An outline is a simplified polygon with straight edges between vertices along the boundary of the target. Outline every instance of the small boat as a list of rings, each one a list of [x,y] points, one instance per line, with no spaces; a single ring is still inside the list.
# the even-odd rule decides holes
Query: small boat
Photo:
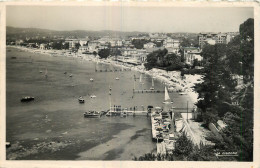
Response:
[[[96,96],[95,95],[91,95],[90,98],[96,98]]]
[[[81,95],[78,99],[79,103],[85,103],[85,101]]]
[[[170,98],[169,95],[168,91],[166,87],[165,85],[165,101],[162,103],[167,104],[173,103]]]
[[[90,78],[90,81],[93,82],[95,80],[92,78]]]
[[[27,96],[22,98],[21,97],[21,102],[27,102],[35,100],[34,99],[34,97]]]
[[[84,113],[84,117],[89,118],[97,118],[101,117],[101,113],[96,111],[88,111]]]
[[[10,142],[6,142],[6,148],[7,148],[11,147],[11,143]]]
[[[119,80],[119,78],[117,77],[114,79]]]

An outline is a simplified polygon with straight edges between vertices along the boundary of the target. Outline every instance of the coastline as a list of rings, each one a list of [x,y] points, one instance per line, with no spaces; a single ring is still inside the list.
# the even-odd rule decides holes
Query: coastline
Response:
[[[64,57],[62,56],[68,57],[72,57],[80,59],[82,59],[85,61],[89,61],[106,64],[109,64],[116,67],[121,67],[125,69],[130,69],[140,73],[145,73],[145,74],[150,76],[156,80],[158,80],[163,83],[167,86],[169,90],[180,92],[181,92],[188,95],[191,99],[193,103],[196,103],[198,98],[198,93],[195,92],[193,88],[195,84],[200,83],[204,80],[202,80],[202,75],[189,75],[185,74],[182,80],[181,77],[181,72],[179,71],[170,71],[168,72],[165,70],[154,68],[150,70],[146,70],[143,64],[135,66],[123,63],[118,63],[118,62],[111,59],[104,59],[106,60],[96,58],[94,55],[88,55],[84,54],[72,53],[66,50],[44,50],[28,48],[23,47],[19,46],[6,46],[8,47],[6,48],[11,47],[23,50],[28,52],[44,54],[49,56]]]

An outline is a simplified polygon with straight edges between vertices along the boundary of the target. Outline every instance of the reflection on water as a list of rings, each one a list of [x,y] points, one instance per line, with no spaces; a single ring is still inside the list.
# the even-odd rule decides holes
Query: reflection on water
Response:
[[[120,105],[128,108],[136,106],[138,110],[146,109],[148,105],[159,106],[163,106],[164,93],[155,93],[133,94],[134,80],[134,75],[139,77],[140,73],[132,71],[116,72],[95,72],[95,67],[98,69],[114,69],[113,66],[99,63],[89,62],[74,58],[52,57],[35,53],[21,52],[16,49],[12,49],[7,55],[6,99],[7,109],[6,114],[7,128],[7,140],[21,148],[26,152],[17,152],[15,149],[7,151],[7,159],[58,159],[67,160],[78,159],[91,160],[130,160],[134,157],[154,150],[156,144],[152,143],[150,121],[148,117],[129,117],[125,118],[115,117],[109,118],[104,116],[98,119],[89,119],[83,117],[83,113],[87,110],[109,110],[109,85],[112,89],[111,100],[111,105]],[[169,93],[174,102],[172,106],[179,107],[186,107],[187,96],[181,96],[176,93]],[[135,84],[137,89],[142,87],[145,89],[150,89],[152,80],[149,76],[143,75],[143,87],[137,79]],[[35,101],[26,103],[21,103],[20,98],[27,95],[35,97]],[[163,90],[164,86],[160,81],[154,80],[155,89]],[[82,96],[86,99],[84,104],[78,104],[78,96]],[[92,94],[96,95],[96,98],[89,98]],[[95,80],[93,82],[89,81],[91,77]],[[14,55],[18,59],[11,59]],[[47,69],[47,77],[44,76]],[[70,73],[74,76],[69,77]],[[119,80],[115,80],[118,76]],[[47,148],[45,143],[48,143]]]

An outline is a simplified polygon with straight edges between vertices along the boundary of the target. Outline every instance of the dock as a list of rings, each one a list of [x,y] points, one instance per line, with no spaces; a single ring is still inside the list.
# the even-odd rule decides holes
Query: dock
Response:
[[[135,107],[128,109],[129,108],[124,108],[121,106],[111,106],[106,115],[107,116],[121,116],[119,115],[128,116],[149,116],[150,112],[149,114],[148,110],[144,110],[144,107],[143,110],[137,110],[137,108]]]
[[[156,145],[157,150],[157,154],[161,154],[172,153],[174,148],[175,139],[174,126],[173,119],[170,112],[166,112],[161,109],[162,108],[156,107],[154,111],[151,113],[151,117],[152,135],[152,140],[157,142]]]
[[[134,93],[163,93],[166,91],[162,90],[164,91],[156,90],[133,90]],[[172,90],[167,92],[172,93],[175,91]]]
[[[123,110],[121,111],[109,111],[109,113],[111,113],[113,115],[121,115],[119,114],[124,113],[128,115],[126,116],[134,116],[136,115],[139,116],[137,115],[142,116],[147,116],[148,114],[148,112],[146,111],[134,111],[126,110],[128,111]]]
[[[129,69],[122,69],[124,70],[120,69],[116,69],[112,70],[110,69],[106,69],[100,70],[102,69],[99,70],[95,69],[95,72],[120,72],[127,71],[131,71],[130,67]]]

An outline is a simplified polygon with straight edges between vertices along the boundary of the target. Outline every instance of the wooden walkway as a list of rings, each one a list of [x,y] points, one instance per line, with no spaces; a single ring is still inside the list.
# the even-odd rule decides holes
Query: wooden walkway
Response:
[[[163,93],[166,91],[162,90],[164,91],[156,90],[133,90],[134,93]],[[167,92],[172,93],[175,91],[170,91],[170,90]]]
[[[124,70],[120,69],[115,69],[113,70],[109,69],[97,70],[96,68],[95,72],[120,72],[127,71],[131,71],[131,69],[122,69]]]
[[[127,110],[120,110],[118,111],[110,111],[111,114],[114,115],[112,114],[116,115],[120,115],[120,114],[125,112],[127,115],[128,116],[136,116],[134,115],[140,116],[138,115],[142,116],[140,115],[145,116],[149,115],[148,114],[148,111],[141,111]]]

